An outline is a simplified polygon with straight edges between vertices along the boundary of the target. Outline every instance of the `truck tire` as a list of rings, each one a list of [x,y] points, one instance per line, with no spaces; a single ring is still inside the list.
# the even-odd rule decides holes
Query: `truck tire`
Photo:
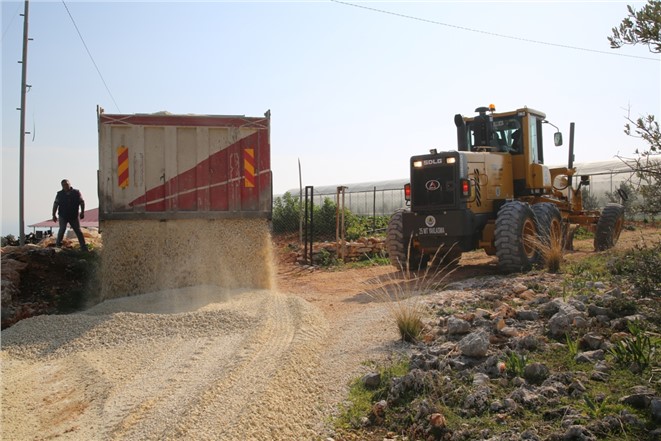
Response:
[[[547,246],[551,246],[551,239],[559,240],[564,237],[563,234],[563,227],[562,218],[559,209],[552,203],[545,202],[532,205],[532,209],[536,218],[539,238],[542,243]],[[563,238],[563,244],[565,241]]]
[[[609,203],[602,211],[601,215],[597,223],[594,241],[594,247],[596,251],[603,251],[614,247],[618,240],[624,224],[624,208],[622,205],[614,203]]]
[[[539,261],[539,252],[533,241],[538,237],[536,216],[528,204],[518,201],[512,201],[503,205],[498,212],[495,225],[495,240],[496,254],[498,258],[498,267],[503,272],[520,272],[530,270],[533,264]]]
[[[387,228],[386,247],[391,264],[400,271],[418,270],[421,265],[420,253],[411,246],[409,248],[410,238],[404,237],[403,226],[403,214],[409,210],[399,209],[392,215]]]

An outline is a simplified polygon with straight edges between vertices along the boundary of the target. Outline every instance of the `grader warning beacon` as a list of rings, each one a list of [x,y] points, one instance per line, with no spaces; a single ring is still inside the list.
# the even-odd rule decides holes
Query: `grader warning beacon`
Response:
[[[623,226],[623,206],[609,203],[601,212],[583,210],[581,189],[589,184],[589,176],[581,176],[577,185],[573,185],[573,151],[574,123],[570,127],[568,167],[552,168],[544,165],[542,126],[549,124],[555,128],[553,139],[556,146],[562,145],[562,135],[556,126],[547,121],[545,113],[526,107],[497,114],[493,104],[488,107],[478,107],[474,117],[455,115],[454,120],[457,130],[457,150],[440,152],[433,148],[429,154],[413,156],[410,160],[410,183],[405,185],[405,197],[409,208],[396,211],[391,218],[388,228],[387,247],[392,264],[401,269],[421,268],[429,263],[436,264],[455,262],[462,253],[483,248],[487,254],[497,256],[499,269],[504,272],[526,271],[541,260],[540,243],[550,244],[551,238],[559,238],[567,249],[571,249],[574,229],[580,225],[594,233],[595,250],[606,250],[616,244]]]

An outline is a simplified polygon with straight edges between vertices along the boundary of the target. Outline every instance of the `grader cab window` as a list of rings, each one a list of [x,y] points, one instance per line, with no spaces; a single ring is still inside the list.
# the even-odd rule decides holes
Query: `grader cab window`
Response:
[[[510,118],[508,119],[496,119],[493,123],[493,132],[498,141],[498,146],[500,151],[507,152],[514,154],[519,154],[523,152],[523,148],[521,124],[520,120],[515,118]]]
[[[532,163],[544,164],[543,151],[542,122],[542,119],[532,115],[529,118],[529,127],[528,127],[530,142],[530,158]]]
[[[499,119],[497,118],[492,121],[491,127],[486,126],[483,121],[474,121],[469,126],[468,134],[469,138],[469,144],[473,150],[483,147],[490,147],[493,151],[507,152],[514,154],[519,154],[523,152],[523,144],[521,124],[520,118],[507,118]]]

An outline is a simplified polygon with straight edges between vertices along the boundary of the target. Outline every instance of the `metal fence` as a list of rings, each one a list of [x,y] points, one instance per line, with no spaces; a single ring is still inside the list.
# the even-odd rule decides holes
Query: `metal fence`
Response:
[[[408,182],[408,179],[393,180],[369,183],[350,184],[341,186],[314,186],[314,201],[315,205],[322,205],[324,200],[328,198],[333,202],[337,204],[338,187],[344,187],[345,201],[346,208],[356,215],[369,216],[390,215],[396,210],[405,206],[404,193],[404,184]],[[301,194],[301,190],[295,189],[288,191],[292,196],[297,197]]]
[[[345,191],[345,208],[357,215],[366,216],[371,216],[392,215],[396,210],[405,206],[404,189],[379,189],[375,186],[372,190],[350,191]],[[332,194],[315,192],[314,199],[315,204],[321,205],[325,199],[330,199],[333,203],[338,204],[337,192]]]
[[[304,191],[288,192],[275,198],[273,214],[273,229],[275,234],[289,234],[298,233],[301,244],[310,241],[334,241],[349,229],[348,236],[352,233],[351,228],[359,224],[367,234],[377,234],[384,230],[383,219],[391,216],[396,210],[405,206],[403,183],[395,182],[388,185],[371,185],[369,189],[364,185],[354,185],[353,192],[351,187],[306,187]],[[342,216],[343,210],[347,216]]]

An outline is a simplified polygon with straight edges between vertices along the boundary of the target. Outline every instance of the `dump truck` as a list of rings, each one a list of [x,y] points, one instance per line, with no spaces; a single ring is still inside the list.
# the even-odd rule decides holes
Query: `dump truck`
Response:
[[[103,239],[102,263],[103,297],[107,298],[200,284],[211,284],[228,287],[269,287],[271,275],[269,271],[270,245],[268,226],[272,211],[272,175],[270,165],[270,111],[263,116],[174,114],[163,112],[148,114],[108,114],[98,107],[99,159],[98,182],[100,228]]]
[[[438,264],[456,262],[463,252],[482,249],[489,255],[497,255],[500,270],[504,272],[526,271],[541,260],[540,244],[550,244],[550,240],[560,240],[566,248],[571,248],[574,229],[580,225],[593,232],[595,250],[605,250],[616,244],[623,226],[623,206],[609,203],[601,212],[584,210],[581,197],[581,189],[589,184],[589,176],[581,176],[577,183],[574,178],[573,157],[574,124],[570,124],[569,159],[567,167],[550,168],[544,164],[543,130],[546,125],[554,126],[553,140],[556,147],[563,144],[562,134],[546,117],[545,113],[526,107],[497,113],[494,105],[476,108],[477,115],[468,117],[457,114],[454,118],[457,131],[457,149],[450,151],[432,150],[427,154],[410,157],[410,181],[404,188],[408,209],[397,210],[391,218],[387,232],[387,247],[392,265],[402,269],[421,268],[432,262]]]

